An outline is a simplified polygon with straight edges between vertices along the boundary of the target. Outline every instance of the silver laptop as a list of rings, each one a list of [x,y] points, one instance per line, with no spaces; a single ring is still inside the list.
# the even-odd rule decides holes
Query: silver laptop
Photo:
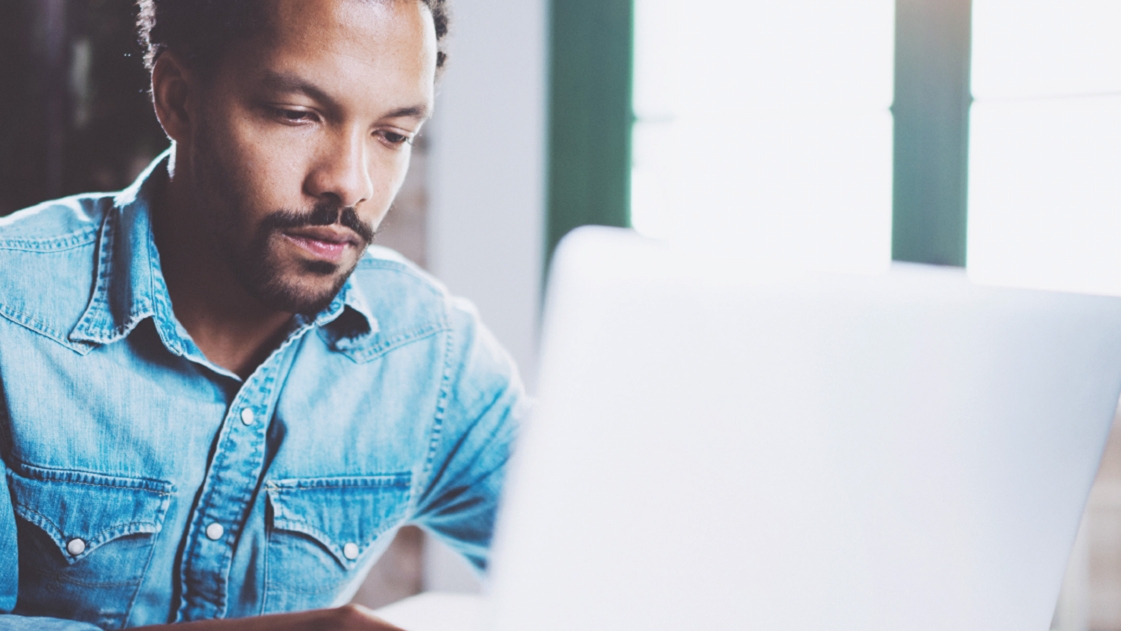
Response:
[[[486,628],[498,631],[713,629],[908,631],[1047,630],[1064,569],[1121,390],[1121,299],[977,286],[960,271],[902,264],[876,277],[751,271],[680,253],[616,229],[582,229],[562,244],[549,288],[538,408],[519,445],[500,519]]]

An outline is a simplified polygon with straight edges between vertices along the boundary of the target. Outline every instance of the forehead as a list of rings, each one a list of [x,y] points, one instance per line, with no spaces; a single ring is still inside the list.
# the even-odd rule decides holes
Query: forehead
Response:
[[[437,54],[436,34],[431,13],[421,0],[272,0],[267,11],[267,26],[258,37],[244,43],[240,60],[235,59],[235,64],[242,67],[241,74],[260,75],[279,72],[303,77],[334,94],[349,94],[361,99],[394,97],[429,102],[432,96]]]

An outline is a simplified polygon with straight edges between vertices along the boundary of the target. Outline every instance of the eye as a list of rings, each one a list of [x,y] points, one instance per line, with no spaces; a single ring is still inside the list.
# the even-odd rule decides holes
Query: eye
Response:
[[[395,147],[399,147],[413,142],[413,137],[408,135],[390,130],[381,130],[375,133],[378,135],[388,144]]]
[[[305,110],[277,107],[268,108],[273,116],[285,123],[290,124],[298,124],[316,121],[316,116],[314,112]]]

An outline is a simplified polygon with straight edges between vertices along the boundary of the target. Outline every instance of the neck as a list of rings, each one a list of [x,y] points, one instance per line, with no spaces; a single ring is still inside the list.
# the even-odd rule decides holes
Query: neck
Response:
[[[152,215],[154,236],[175,316],[188,332],[198,347],[211,362],[246,379],[277,345],[292,314],[271,309],[246,291],[232,274],[226,258],[214,241],[206,221],[198,213],[192,190],[188,161],[173,157],[169,167],[169,180],[153,204]]]

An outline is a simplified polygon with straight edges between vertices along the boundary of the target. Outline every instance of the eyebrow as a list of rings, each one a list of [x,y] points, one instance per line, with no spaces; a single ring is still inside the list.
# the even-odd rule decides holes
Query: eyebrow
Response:
[[[415,118],[421,120],[427,119],[429,115],[429,108],[425,105],[414,106],[399,108],[390,112],[385,118]]]
[[[293,74],[271,71],[267,71],[261,82],[266,88],[280,92],[303,94],[332,108],[339,108],[339,103],[325,91],[312,83]],[[429,116],[429,107],[423,104],[398,108],[388,113],[382,118],[414,118],[420,120],[426,120]]]
[[[293,93],[301,93],[313,99],[332,106],[337,105],[334,99],[329,96],[325,91],[310,82],[292,74],[267,71],[261,82],[266,88],[280,92]]]

